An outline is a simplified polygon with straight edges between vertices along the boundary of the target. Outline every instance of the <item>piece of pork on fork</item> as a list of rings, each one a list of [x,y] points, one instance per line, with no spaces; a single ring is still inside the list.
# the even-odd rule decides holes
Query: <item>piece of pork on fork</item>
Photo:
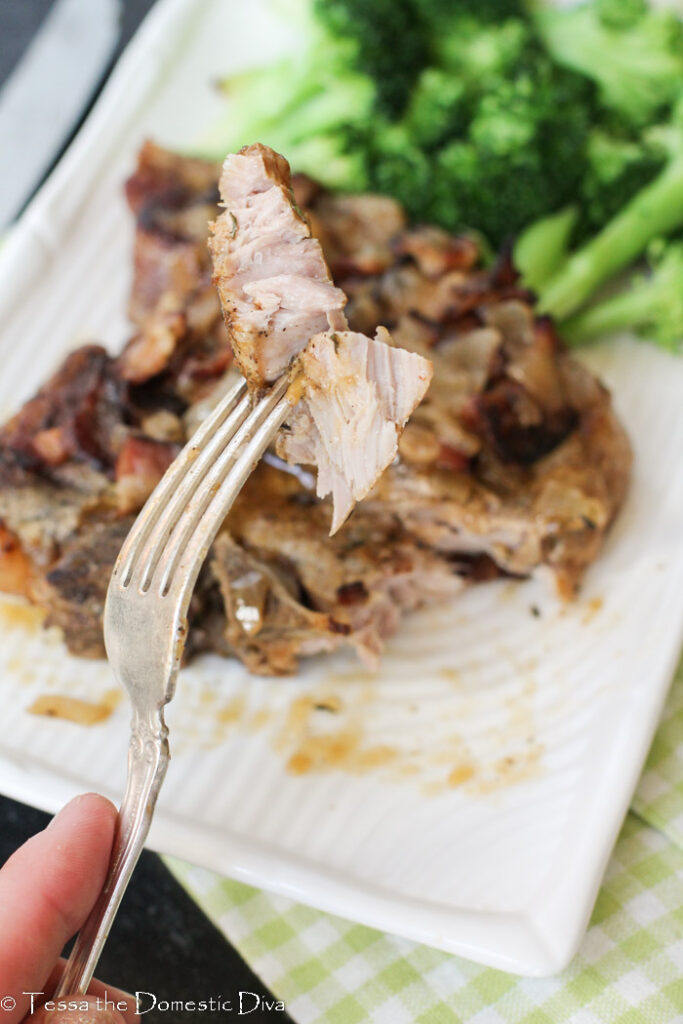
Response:
[[[212,225],[209,243],[219,297],[237,363],[252,390],[258,391],[288,370],[301,386],[301,399],[278,439],[278,453],[289,462],[317,465],[317,496],[333,495],[332,534],[342,525],[355,503],[363,498],[396,455],[399,438],[405,423],[426,392],[432,377],[432,364],[421,356],[393,346],[389,332],[380,327],[374,339],[348,330],[344,310],[347,300],[344,292],[334,286],[318,240],[312,237],[308,222],[294,200],[288,161],[266,146],[254,144],[226,157],[219,182],[224,211]]]

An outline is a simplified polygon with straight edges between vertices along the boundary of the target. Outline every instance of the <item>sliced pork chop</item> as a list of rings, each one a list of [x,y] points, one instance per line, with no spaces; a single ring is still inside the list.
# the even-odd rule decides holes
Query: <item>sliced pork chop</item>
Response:
[[[214,223],[209,243],[214,265],[214,277],[238,366],[251,386],[257,388],[274,381],[305,346],[311,337],[331,326],[343,329],[346,325],[343,309],[347,296],[332,283],[319,243],[312,238],[309,225],[293,199],[289,166],[285,159],[266,147],[257,144],[230,155],[225,160],[219,186],[225,211]]]
[[[237,363],[253,390],[272,382],[293,364],[302,399],[283,435],[279,451],[287,461],[318,465],[318,496],[333,495],[332,534],[343,524],[354,504],[365,496],[396,455],[398,440],[405,423],[426,392],[432,374],[430,362],[422,356],[395,348],[386,329],[373,338],[346,330],[346,295],[333,285],[319,241],[312,236],[310,226],[295,202],[288,163],[273,151],[257,143],[225,158],[219,189],[226,209],[214,224],[210,247],[214,262],[214,275]]]

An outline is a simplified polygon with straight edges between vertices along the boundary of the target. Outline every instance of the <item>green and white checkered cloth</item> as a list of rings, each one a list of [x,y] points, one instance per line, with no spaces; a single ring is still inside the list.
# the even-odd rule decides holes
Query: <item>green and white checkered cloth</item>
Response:
[[[367,928],[173,860],[168,863],[175,874],[299,1024],[499,1024],[666,1024],[683,1021],[683,665],[682,661],[644,773],[612,857],[580,953],[566,970],[550,980],[521,978]]]

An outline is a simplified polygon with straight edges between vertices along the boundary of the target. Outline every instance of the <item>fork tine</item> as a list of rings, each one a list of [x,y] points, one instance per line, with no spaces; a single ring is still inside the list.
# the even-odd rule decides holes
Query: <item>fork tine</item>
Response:
[[[168,512],[169,506],[177,507],[180,493],[184,493],[188,488],[188,478],[197,479],[210,463],[216,449],[221,447],[245,418],[249,408],[249,400],[246,394],[246,382],[240,379],[192,436],[170,467],[151,495],[122,546],[112,577],[124,587],[129,585],[142,550],[160,521]]]
[[[143,592],[147,590],[157,560],[178,520],[182,518],[198,489],[216,461],[249,415],[252,403],[249,396],[245,395],[232,412],[203,447],[194,444],[189,454],[187,471],[159,510],[156,520],[138,554],[133,574]]]
[[[167,594],[186,547],[209,512],[212,523],[217,517],[216,530],[227,513],[232,502],[291,408],[291,404],[285,397],[288,387],[288,380],[284,379],[274,385],[269,393],[256,404],[249,416],[235,433],[208,471],[193,495],[183,515],[177,520],[153,564],[149,565],[143,586],[153,584],[155,591],[163,596]],[[221,494],[230,496],[230,500],[222,505],[218,501]],[[241,467],[236,478],[237,467]],[[240,472],[246,466],[246,472]]]
[[[174,575],[166,574],[166,594],[176,579],[182,580],[182,590],[187,601],[187,593],[193,589],[199,568],[205,559],[215,536],[242,487],[278,430],[291,411],[291,403],[285,396],[272,410],[261,426],[243,447],[224,479],[212,497],[200,520],[184,546],[178,546],[175,551],[172,567]]]

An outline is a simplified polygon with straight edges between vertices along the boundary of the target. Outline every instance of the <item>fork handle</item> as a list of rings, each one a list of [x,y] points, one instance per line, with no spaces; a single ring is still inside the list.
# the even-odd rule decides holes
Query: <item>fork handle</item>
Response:
[[[88,918],[80,931],[54,996],[60,998],[69,995],[84,994],[87,990],[122,898],[143,848],[151,824],[154,808],[169,762],[168,731],[164,721],[163,709],[156,709],[146,717],[136,716],[133,720],[128,759],[128,773],[126,790],[119,812],[108,874],[102,891]]]

